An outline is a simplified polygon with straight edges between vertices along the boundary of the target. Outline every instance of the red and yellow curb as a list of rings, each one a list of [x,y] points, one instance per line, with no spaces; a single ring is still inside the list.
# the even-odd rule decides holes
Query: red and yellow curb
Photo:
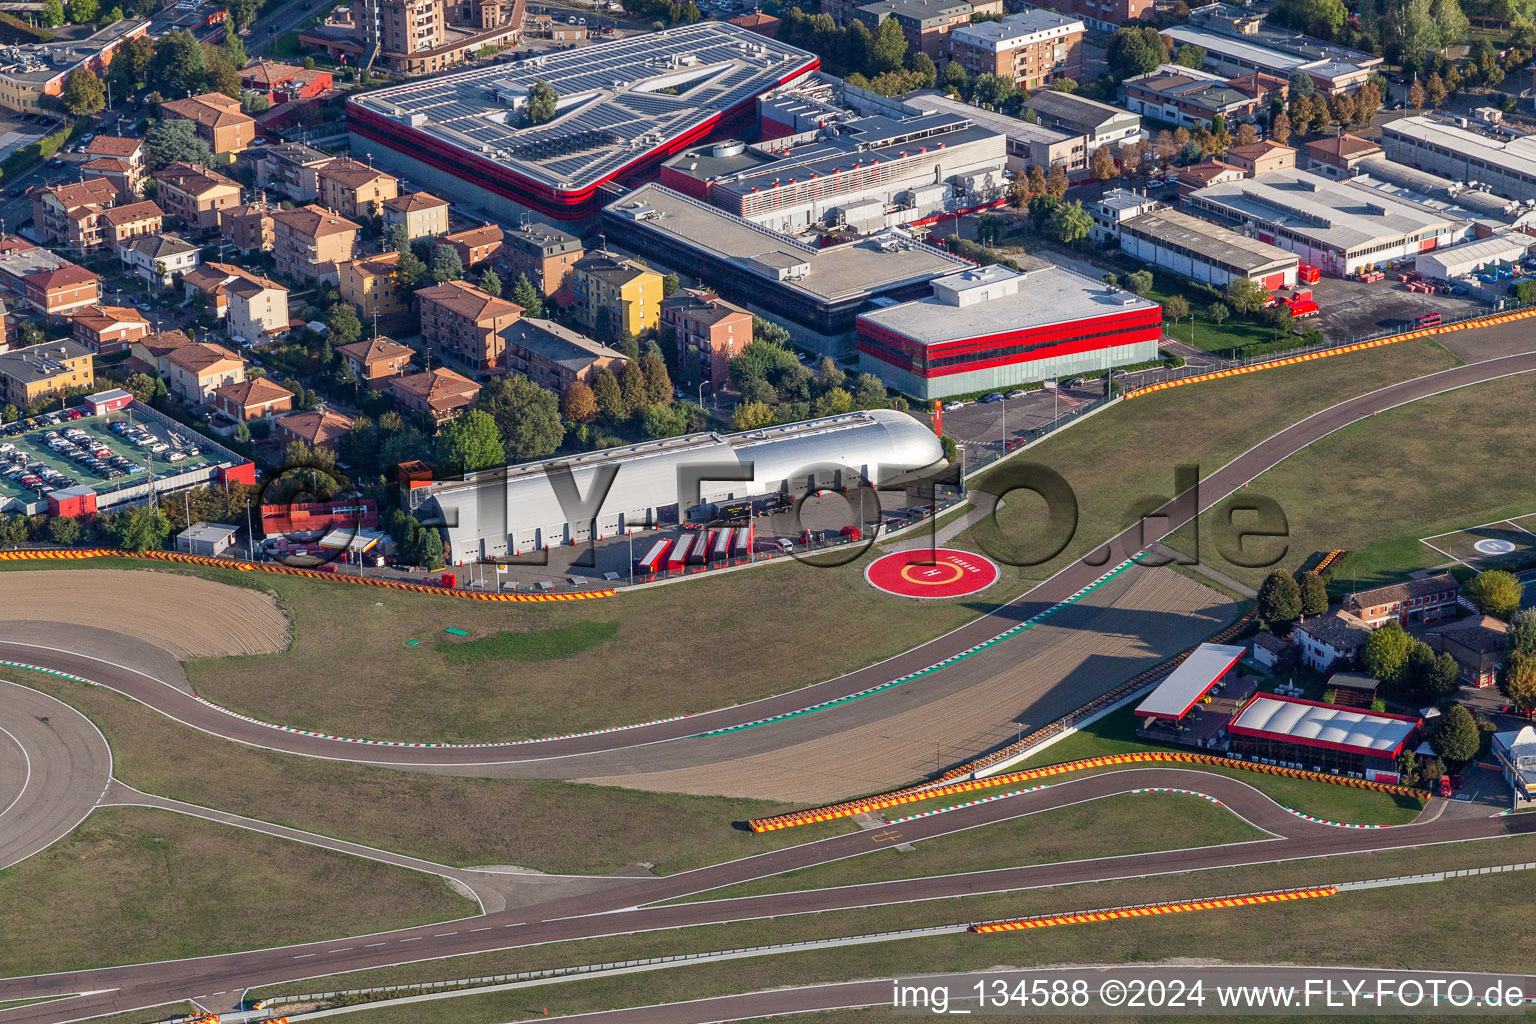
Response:
[[[1251,762],[1205,754],[1170,751],[1149,751],[1097,757],[944,785],[928,787],[910,787],[882,795],[809,810],[750,820],[749,825],[754,832],[764,832],[846,818],[859,814],[922,801],[1096,768],[1145,763],[1197,764],[1320,782],[1428,800],[1428,793],[1413,788]]]
[[[1191,384],[1241,375],[1380,347],[1405,341],[1468,329],[1488,327],[1536,316],[1536,309],[1527,309],[1515,312],[1506,313],[1402,333],[1370,341],[1238,367],[1157,383],[1125,393],[1122,397],[1127,401],[1159,391]]]
[[[1044,915],[975,924],[970,927],[971,933],[986,934],[1079,924],[1088,924],[1114,920],[1223,909],[1245,906],[1335,896],[1338,892],[1338,887],[1326,886],[1290,889],[1226,897],[1168,902],[1055,915]]]
[[[487,602],[527,603],[573,601],[615,596],[616,590],[609,588],[561,594],[504,594],[435,586],[340,573],[327,572],[273,563],[250,563],[165,551],[132,552],[99,548],[82,549],[19,550],[0,552],[0,561],[37,560],[70,560],[100,558],[124,558],[198,565],[240,571],[257,571],[333,582]]]

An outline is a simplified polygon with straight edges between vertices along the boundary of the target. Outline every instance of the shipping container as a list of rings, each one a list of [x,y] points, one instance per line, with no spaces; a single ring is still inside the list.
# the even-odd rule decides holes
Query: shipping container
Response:
[[[667,562],[668,570],[674,572],[681,571],[688,562],[690,550],[698,538],[698,534],[690,533],[685,533],[677,541],[670,551]]]
[[[673,542],[666,539],[656,541],[647,553],[634,563],[634,572],[638,575],[650,575],[667,568],[667,555]]]
[[[710,561],[722,562],[728,559],[731,548],[732,528],[723,528],[712,531]]]

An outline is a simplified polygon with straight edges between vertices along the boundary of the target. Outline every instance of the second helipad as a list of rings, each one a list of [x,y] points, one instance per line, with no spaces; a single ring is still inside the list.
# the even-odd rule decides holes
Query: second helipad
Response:
[[[867,581],[874,587],[899,596],[930,599],[953,598],[973,594],[986,589],[998,580],[1000,573],[998,566],[988,559],[970,552],[944,548],[921,548],[889,554],[877,559],[868,566],[865,573]]]

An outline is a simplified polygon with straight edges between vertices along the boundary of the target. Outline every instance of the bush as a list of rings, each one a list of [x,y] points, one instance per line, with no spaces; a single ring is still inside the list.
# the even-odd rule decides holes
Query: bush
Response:
[[[53,33],[44,28],[33,26],[9,13],[0,12],[0,43],[18,44],[51,42],[54,38]]]

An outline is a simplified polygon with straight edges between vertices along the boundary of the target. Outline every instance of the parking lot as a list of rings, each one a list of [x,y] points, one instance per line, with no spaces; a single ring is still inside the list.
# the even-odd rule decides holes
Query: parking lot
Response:
[[[31,503],[51,490],[86,484],[101,494],[146,482],[152,469],[157,480],[216,462],[216,454],[152,420],[136,420],[138,442],[113,431],[112,425],[126,426],[129,418],[118,415],[72,419],[62,415],[58,424],[38,420],[30,429],[17,422],[0,430],[0,501]]]
[[[1312,287],[1320,309],[1317,323],[1330,340],[1342,342],[1387,331],[1409,329],[1416,318],[1429,313],[1439,313],[1447,320],[1490,311],[1487,304],[1471,296],[1411,293],[1389,271],[1386,280],[1370,283],[1346,279],[1325,277]]]

